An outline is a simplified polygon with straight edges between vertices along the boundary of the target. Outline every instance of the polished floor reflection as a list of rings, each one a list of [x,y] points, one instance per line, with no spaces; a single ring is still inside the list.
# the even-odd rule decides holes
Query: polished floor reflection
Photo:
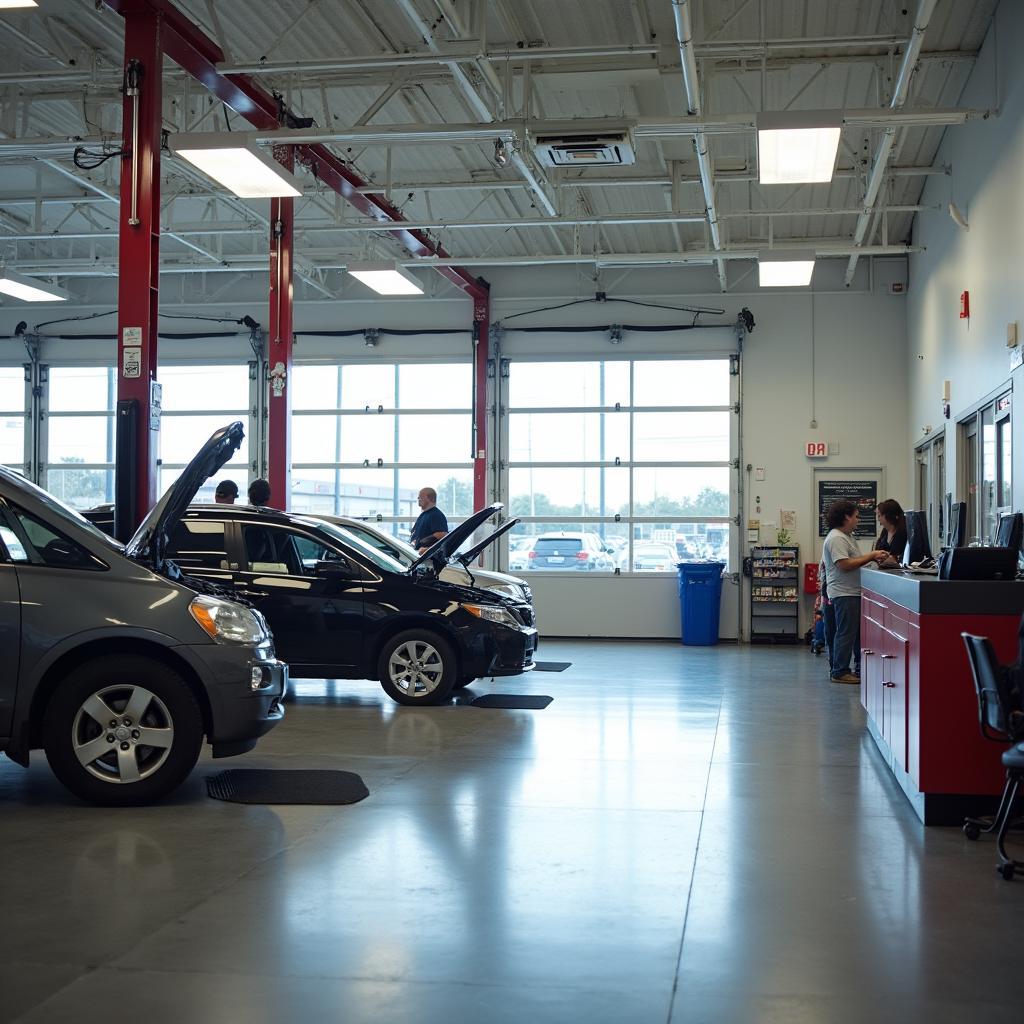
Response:
[[[1018,1021],[1024,883],[999,880],[991,843],[968,843],[956,829],[922,829],[865,734],[856,688],[828,684],[823,663],[803,649],[685,648],[675,644],[548,641],[543,656],[573,662],[571,669],[474,686],[466,698],[485,692],[548,693],[556,700],[544,711],[399,708],[372,683],[303,683],[284,723],[251,754],[230,762],[205,762],[171,802],[151,808],[112,812],[78,805],[52,780],[42,756],[28,773],[0,758],[0,1020],[86,1024],[127,1013],[148,1023],[335,1021],[351,1024],[745,1022]],[[226,766],[336,768],[360,772],[372,795],[350,807],[254,807],[207,800],[202,777]]]

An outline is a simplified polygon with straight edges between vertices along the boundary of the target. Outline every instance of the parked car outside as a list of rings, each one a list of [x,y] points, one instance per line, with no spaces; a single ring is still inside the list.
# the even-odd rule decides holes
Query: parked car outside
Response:
[[[532,593],[526,581],[504,573],[480,569],[471,565],[477,554],[472,548],[469,552],[456,554],[440,571],[439,578],[443,581],[495,591],[532,604]],[[317,514],[310,517],[339,526],[360,539],[386,553],[407,568],[420,558],[419,553],[411,545],[376,527],[373,523],[347,517]],[[483,543],[486,547],[519,523],[518,519],[507,520],[494,534],[487,537]]]
[[[666,543],[643,542],[634,544],[633,563],[633,570],[638,572],[653,571],[670,571],[675,569],[677,562],[676,550],[670,545]]]
[[[386,693],[401,704],[437,704],[478,677],[517,674],[532,669],[537,637],[532,604],[497,592],[444,581],[440,575],[452,554],[488,519],[503,507],[498,504],[485,508],[461,524],[409,566],[336,526],[315,518],[237,505],[194,506],[186,512],[169,546],[184,571],[212,581],[249,601],[264,614],[293,677],[378,679]]]
[[[596,533],[553,532],[540,535],[527,555],[530,570],[591,571],[610,571],[615,567],[609,551]]]
[[[533,536],[526,536],[512,539],[509,544],[509,572],[519,572],[526,571],[529,567],[529,554],[537,538]]]
[[[56,777],[79,798],[99,804],[126,805],[150,802],[168,794],[182,782],[196,762],[206,737],[216,758],[243,753],[284,717],[280,701],[286,680],[286,666],[277,660],[264,617],[198,580],[186,578],[167,556],[167,538],[200,485],[230,459],[244,436],[240,422],[217,431],[152,510],[127,546],[116,543],[50,494],[0,466],[0,751],[26,767],[32,750],[43,748]]]

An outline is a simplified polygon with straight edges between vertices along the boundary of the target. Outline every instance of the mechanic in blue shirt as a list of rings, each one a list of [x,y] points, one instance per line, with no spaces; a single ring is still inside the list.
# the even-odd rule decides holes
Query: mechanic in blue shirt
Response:
[[[421,554],[449,533],[446,517],[436,506],[437,494],[433,488],[425,487],[418,494],[418,504],[422,511],[413,528],[411,535],[411,543]]]

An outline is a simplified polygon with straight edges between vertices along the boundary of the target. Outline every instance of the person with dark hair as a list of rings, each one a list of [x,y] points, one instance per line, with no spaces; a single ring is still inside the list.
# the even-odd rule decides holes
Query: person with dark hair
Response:
[[[906,516],[901,506],[894,498],[881,501],[876,507],[875,512],[881,531],[875,545],[876,549],[887,551],[891,558],[884,564],[899,564],[902,560],[907,541]]]
[[[264,479],[260,478],[255,480],[249,485],[248,492],[248,496],[249,504],[259,507],[267,506],[271,496],[271,489],[268,481]]]
[[[239,492],[238,486],[233,480],[227,479],[223,479],[217,484],[214,497],[215,503],[222,504],[234,504],[238,496]]]
[[[858,525],[859,509],[853,501],[841,499],[831,503],[826,513],[826,521],[830,531],[824,543],[822,560],[825,566],[827,593],[835,609],[836,629],[834,645],[830,655],[831,681],[838,683],[860,684],[859,674],[851,669],[851,660],[856,660],[859,668],[859,638],[861,591],[859,569],[871,563],[880,563],[889,557],[888,552],[877,549],[862,555],[853,535]]]

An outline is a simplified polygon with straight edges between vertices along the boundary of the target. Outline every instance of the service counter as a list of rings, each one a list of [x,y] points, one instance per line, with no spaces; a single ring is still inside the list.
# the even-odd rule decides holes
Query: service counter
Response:
[[[1024,582],[943,581],[936,577],[866,568],[861,570],[861,702],[867,711],[869,733],[924,824],[961,824],[964,816],[992,811],[1005,782],[1000,757],[1005,747],[982,738],[979,731],[977,698],[961,632],[989,636],[1002,663],[1016,661],[1018,650],[1018,628],[1024,608]]]

